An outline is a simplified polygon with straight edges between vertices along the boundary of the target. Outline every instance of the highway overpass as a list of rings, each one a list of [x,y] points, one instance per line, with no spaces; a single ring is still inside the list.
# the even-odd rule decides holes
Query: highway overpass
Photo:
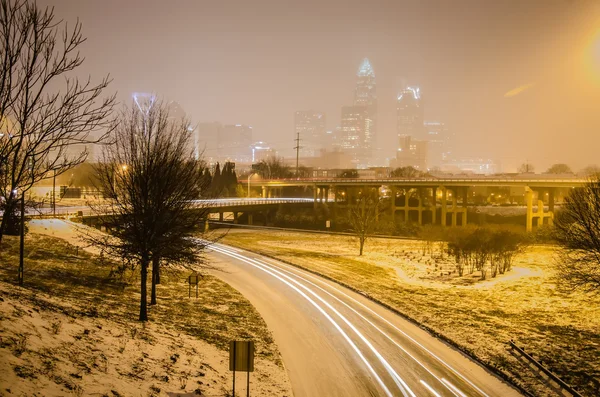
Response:
[[[483,187],[523,187],[523,203],[527,205],[526,230],[531,231],[534,225],[552,224],[554,216],[555,195],[556,189],[564,189],[581,187],[586,183],[586,179],[567,176],[537,175],[526,176],[461,177],[443,178],[386,178],[382,179],[316,178],[278,179],[264,180],[251,178],[239,183],[247,183],[250,189],[254,188],[264,198],[277,197],[284,198],[291,188],[312,189],[314,204],[330,199],[334,206],[351,204],[361,191],[386,187],[390,192],[391,202],[390,211],[395,220],[398,212],[408,221],[410,213],[416,213],[417,223],[423,224],[424,214],[430,219],[431,223],[443,226],[467,225],[467,207],[469,200],[469,189]],[[406,197],[417,197],[417,202],[412,205]],[[396,197],[405,197],[402,204],[398,207]]]

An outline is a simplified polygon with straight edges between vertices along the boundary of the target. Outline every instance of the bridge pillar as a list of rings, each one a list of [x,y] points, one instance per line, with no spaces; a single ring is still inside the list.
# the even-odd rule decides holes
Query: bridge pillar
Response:
[[[223,222],[224,218],[223,213],[221,210],[219,213],[219,222]]]
[[[261,197],[263,198],[267,198],[267,188],[266,186],[262,186],[262,192]]]
[[[395,222],[395,216],[397,208],[396,205],[397,186],[392,186],[391,189],[390,198],[391,196],[390,205],[390,210],[393,222],[394,220]]]
[[[436,205],[437,197],[437,190],[436,186],[431,188],[432,193],[430,207],[430,209],[432,213],[432,224],[436,225],[437,207],[437,203]]]
[[[209,231],[209,223],[208,219],[205,220],[204,231],[205,233]]]
[[[313,185],[313,198],[314,206],[315,210],[317,206],[318,190],[318,187],[315,185]]]
[[[248,221],[248,225],[252,225],[253,223],[253,215],[252,213],[248,213],[247,215]]]
[[[544,224],[544,219],[547,218],[549,226],[553,224],[554,212],[554,189],[548,192],[548,203],[549,211],[544,213],[544,207],[543,194],[538,192],[537,208],[535,212],[533,210],[533,190],[527,186],[525,189],[525,198],[527,206],[526,229],[527,233],[533,231],[533,219],[537,219],[537,225],[538,227]],[[539,199],[541,195],[542,199]]]
[[[418,190],[418,224],[421,225],[423,224],[423,209],[424,211],[423,204],[423,188],[419,187]]]
[[[458,191],[459,190],[455,189],[451,191],[453,195],[452,196],[451,215],[452,223],[452,227],[456,227],[457,225],[457,207],[458,195]]]
[[[442,186],[438,187],[442,193],[441,202],[441,218],[440,223],[442,227],[445,227],[447,222],[447,191],[446,187]]]
[[[238,213],[237,211],[233,211],[233,216],[234,218],[233,222],[234,224],[238,224]]]

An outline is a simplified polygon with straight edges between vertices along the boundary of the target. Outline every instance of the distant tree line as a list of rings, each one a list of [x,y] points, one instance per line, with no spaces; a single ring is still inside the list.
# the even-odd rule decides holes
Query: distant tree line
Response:
[[[202,195],[204,198],[219,197],[236,197],[237,195],[238,180],[234,163],[228,161],[224,164],[222,170],[219,162],[218,161],[212,174],[209,167],[205,166],[201,177],[203,185],[208,187]]]

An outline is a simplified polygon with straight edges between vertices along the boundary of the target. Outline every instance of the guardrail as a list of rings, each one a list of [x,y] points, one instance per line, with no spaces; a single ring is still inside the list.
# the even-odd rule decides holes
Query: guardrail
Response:
[[[552,372],[548,369],[541,363],[534,358],[523,349],[519,347],[511,340],[509,342],[510,346],[531,362],[561,387],[576,397],[583,397],[571,386],[565,382]]]

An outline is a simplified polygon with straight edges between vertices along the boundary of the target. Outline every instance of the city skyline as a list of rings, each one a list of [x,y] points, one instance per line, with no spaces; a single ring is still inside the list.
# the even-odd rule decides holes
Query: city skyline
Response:
[[[169,10],[173,18],[163,19],[159,10],[166,10],[163,2],[77,2],[62,0],[52,2],[58,17],[68,20],[80,17],[86,37],[86,72],[96,77],[110,72],[121,102],[129,103],[131,92],[151,92],[180,103],[194,123],[216,121],[226,124],[242,123],[253,126],[258,139],[293,154],[293,114],[300,109],[318,109],[327,115],[328,131],[340,124],[340,106],[352,103],[357,65],[367,56],[377,73],[380,147],[393,158],[392,144],[396,142],[396,96],[406,85],[418,85],[427,95],[425,119],[443,120],[456,136],[456,154],[498,158],[508,168],[528,160],[542,170],[557,159],[579,169],[596,161],[594,148],[600,144],[600,120],[593,104],[600,102],[600,78],[594,77],[590,63],[600,57],[591,51],[596,35],[594,22],[600,17],[600,4],[590,1],[504,2],[484,5],[464,0],[455,5],[437,1],[427,6],[405,2],[381,2],[367,11],[359,3],[349,2],[340,16],[339,2],[328,2],[317,8],[280,5],[276,2],[260,1],[252,7],[239,4],[232,15],[225,5],[181,1]],[[554,142],[567,132],[570,138],[568,152]],[[103,22],[116,8],[110,31]],[[114,59],[103,56],[112,50],[122,55]],[[518,88],[523,88],[516,95],[504,96]],[[461,26],[453,25],[460,18]]]

